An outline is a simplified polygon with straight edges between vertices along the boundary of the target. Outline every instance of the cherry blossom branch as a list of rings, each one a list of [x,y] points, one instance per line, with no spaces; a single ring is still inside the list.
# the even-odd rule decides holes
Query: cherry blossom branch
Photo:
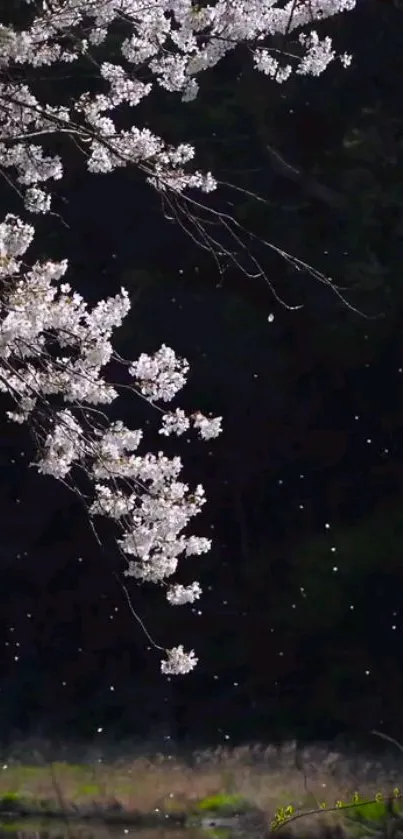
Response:
[[[217,0],[196,7],[191,0],[47,0],[35,0],[26,27],[0,24],[0,169],[4,179],[22,200],[27,214],[51,214],[52,185],[64,177],[63,157],[45,153],[41,144],[59,136],[68,138],[80,151],[90,173],[107,173],[123,167],[137,167],[184,230],[213,257],[221,276],[231,263],[251,278],[263,277],[277,300],[291,309],[280,297],[248,243],[258,240],[298,270],[307,271],[342,297],[331,279],[247,230],[229,213],[217,211],[188,195],[189,190],[210,194],[218,185],[212,173],[194,168],[195,148],[189,143],[170,145],[149,130],[132,122],[128,130],[119,130],[115,122],[120,106],[132,112],[157,87],[170,93],[180,93],[183,104],[197,98],[200,77],[239,46],[246,45],[255,69],[280,84],[292,75],[320,75],[335,58],[347,67],[350,56],[337,56],[329,37],[320,38],[312,24],[354,7],[354,0],[314,0],[287,0],[284,6],[270,0]],[[113,351],[112,336],[131,308],[126,290],[91,307],[64,279],[69,263],[50,260],[27,266],[21,260],[33,240],[35,228],[10,212],[0,226],[0,391],[9,396],[17,410],[6,412],[11,421],[27,423],[36,445],[35,466],[41,474],[51,475],[76,492],[88,512],[91,528],[96,517],[108,518],[113,524],[117,550],[126,560],[126,576],[161,586],[170,605],[193,603],[202,592],[197,581],[185,586],[173,581],[180,560],[209,551],[211,540],[188,533],[188,526],[206,502],[201,484],[191,490],[181,479],[181,458],[142,451],[143,430],[127,428],[121,421],[111,422],[103,408],[116,400],[123,387],[155,408],[163,438],[195,430],[203,441],[216,438],[221,431],[222,417],[208,417],[198,410],[188,416],[180,407],[166,409],[186,383],[189,365],[164,344],[153,356],[142,353],[136,361],[123,360]],[[84,90],[70,95],[67,104],[52,105],[37,100],[35,71],[44,66],[50,83],[54,67],[77,62],[79,80],[82,64],[95,68],[99,78],[99,91],[86,91],[87,74],[81,74]],[[187,673],[197,664],[196,654],[180,645],[168,651],[160,669],[167,674]],[[273,38],[291,35],[298,43],[299,57],[278,50]],[[128,382],[117,386],[106,374],[112,362],[124,365]],[[103,60],[113,33],[119,44],[110,61]],[[293,64],[281,64],[291,56]]]
[[[67,261],[36,263],[31,267],[23,266],[20,258],[33,240],[33,228],[10,214],[0,226],[0,279],[4,287],[0,302],[0,390],[10,395],[18,409],[7,413],[10,420],[28,423],[35,438],[38,458],[34,464],[38,471],[74,485],[90,516],[101,516],[111,519],[118,531],[117,548],[127,561],[126,576],[162,586],[171,605],[190,603],[202,595],[199,583],[185,585],[165,582],[175,574],[180,556],[205,553],[210,547],[210,539],[183,534],[191,520],[205,504],[204,489],[199,485],[192,491],[178,479],[182,468],[180,458],[169,459],[162,454],[136,454],[144,436],[142,430],[129,430],[121,421],[111,422],[103,411],[91,413],[92,405],[109,404],[117,398],[118,391],[102,377],[103,368],[113,360],[118,361],[110,342],[112,330],[120,325],[130,308],[127,292],[100,302],[89,311],[87,303],[62,280],[67,270]],[[163,345],[152,357],[143,353],[135,363],[118,357],[135,384],[126,386],[144,398],[154,408],[157,402],[170,402],[185,383],[189,366],[186,360],[177,358],[172,350]],[[162,421],[159,433],[164,436],[181,435],[192,427],[207,441],[221,432],[221,418],[208,418],[198,411],[188,417],[183,410],[164,411],[158,406]],[[181,645],[167,652],[167,657],[161,666],[164,673],[187,673],[197,661],[193,651],[185,653]],[[84,474],[90,492],[83,493],[74,477],[76,471]]]

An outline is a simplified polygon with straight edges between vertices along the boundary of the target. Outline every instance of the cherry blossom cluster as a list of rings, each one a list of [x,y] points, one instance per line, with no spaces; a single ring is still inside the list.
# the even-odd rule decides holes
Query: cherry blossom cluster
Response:
[[[280,84],[293,74],[318,76],[336,57],[347,67],[352,57],[337,54],[328,36],[321,38],[314,26],[327,18],[354,8],[356,0],[289,0],[285,3],[274,0],[216,0],[210,3],[191,0],[41,0],[34,4],[26,0],[29,9],[35,9],[24,29],[0,24],[0,70],[4,69],[5,82],[0,80],[1,125],[0,154],[3,169],[11,169],[25,197],[25,206],[30,212],[45,213],[50,210],[51,196],[42,184],[62,178],[63,168],[61,157],[45,155],[39,143],[53,134],[67,134],[81,147],[90,172],[107,173],[117,168],[134,165],[142,169],[151,185],[161,191],[172,190],[178,193],[191,187],[208,193],[217,187],[212,173],[187,169],[195,157],[195,148],[184,142],[173,148],[146,127],[133,124],[127,129],[118,128],[114,112],[122,106],[134,108],[158,86],[169,92],[180,93],[184,102],[194,99],[199,91],[199,76],[241,45],[248,46],[255,68]],[[20,67],[47,67],[51,83],[51,67],[63,63],[88,62],[89,67],[99,66],[99,86],[96,92],[83,91],[71,96],[69,106],[56,107],[37,98],[33,89],[21,81]],[[287,37],[286,63],[278,46],[272,46],[274,35]]]
[[[185,141],[174,147],[130,115],[158,87],[169,93],[178,93],[185,104],[198,96],[200,75],[240,46],[247,46],[255,69],[280,84],[294,74],[319,76],[335,58],[347,67],[351,57],[337,54],[329,37],[321,37],[314,27],[326,18],[353,9],[356,0],[211,0],[46,0],[22,0],[18,9],[18,25],[0,21],[0,160],[3,179],[13,185],[29,214],[50,214],[54,185],[65,175],[62,155],[52,152],[52,138],[66,138],[81,150],[90,173],[107,173],[122,167],[137,167],[152,186],[162,193],[199,189],[206,194],[216,189],[214,174],[194,168],[195,149]],[[171,581],[181,557],[204,554],[210,547],[210,540],[187,533],[188,525],[206,501],[201,485],[192,490],[180,480],[182,465],[179,457],[169,458],[162,452],[142,452],[143,432],[109,420],[99,406],[110,406],[120,392],[106,373],[116,362],[124,366],[129,388],[154,407],[161,419],[159,432],[162,437],[179,436],[195,430],[203,441],[215,438],[221,431],[221,417],[207,417],[198,410],[189,416],[179,407],[166,411],[159,403],[170,403],[185,384],[190,366],[165,345],[153,355],[142,354],[135,362],[122,359],[113,351],[112,336],[131,308],[126,290],[91,307],[64,279],[69,262],[40,261],[28,266],[21,259],[33,241],[34,227],[10,213],[0,225],[0,390],[12,399],[14,408],[7,413],[10,420],[29,424],[38,445],[37,469],[67,483],[81,470],[91,488],[86,499],[91,517],[107,516],[118,530],[117,544],[127,562],[126,576],[163,586],[170,605],[192,603],[202,595],[198,581],[185,586]],[[46,88],[53,90],[52,71],[67,63],[78,69],[66,104],[44,102]],[[186,653],[181,645],[170,650],[160,668],[167,674],[189,672],[198,661],[193,651]],[[287,61],[273,43],[274,36],[287,40]],[[83,69],[97,73],[91,92],[87,88]],[[36,68],[48,82],[36,89]],[[121,127],[120,115],[124,112],[126,128]]]
[[[16,409],[7,413],[16,422],[28,422],[35,431],[40,456],[35,465],[40,472],[65,481],[74,469],[81,469],[89,480],[92,496],[90,516],[106,516],[114,521],[119,531],[118,546],[127,560],[126,575],[143,582],[156,583],[165,587],[167,601],[172,605],[191,603],[201,596],[201,587],[196,581],[186,586],[169,582],[176,571],[181,556],[199,555],[210,550],[210,539],[184,534],[191,519],[199,513],[205,501],[204,490],[199,484],[193,491],[179,479],[182,468],[180,457],[168,458],[162,453],[138,453],[144,436],[141,429],[129,429],[120,421],[111,422],[98,409],[94,416],[90,406],[108,405],[118,396],[118,389],[107,382],[102,374],[106,365],[116,359],[111,342],[112,333],[122,322],[130,307],[127,291],[98,303],[90,310],[85,300],[62,280],[68,268],[67,262],[36,262],[29,268],[21,260],[32,241],[35,229],[10,213],[0,225],[0,278],[3,288],[0,304],[0,390],[12,398]],[[170,403],[185,384],[189,365],[164,344],[153,356],[143,354],[134,362],[118,359],[125,366],[133,392],[140,394],[157,408],[162,418],[160,432],[163,436],[186,433],[192,426],[205,441],[217,437],[221,430],[221,417],[209,418],[198,412],[188,417],[183,410],[165,411],[156,402]],[[167,674],[188,672],[197,662],[194,652],[186,653],[179,647],[169,651],[161,670]]]

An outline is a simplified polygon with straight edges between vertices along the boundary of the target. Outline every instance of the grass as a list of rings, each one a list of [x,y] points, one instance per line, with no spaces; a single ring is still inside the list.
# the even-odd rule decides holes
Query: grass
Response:
[[[0,809],[15,812],[62,812],[81,814],[114,812],[117,817],[136,812],[139,816],[198,814],[249,812],[261,813],[260,827],[266,822],[268,828],[278,808],[292,805],[296,810],[316,808],[320,801],[332,807],[337,800],[350,801],[356,790],[362,799],[374,798],[376,793],[390,794],[396,786],[403,786],[403,758],[399,753],[372,760],[364,756],[335,752],[317,745],[307,748],[303,754],[303,772],[297,768],[295,761],[295,744],[287,743],[282,747],[247,746],[233,749],[225,748],[195,752],[187,758],[168,754],[143,757],[128,747],[118,756],[115,747],[108,750],[81,752],[74,760],[71,748],[67,759],[61,760],[64,751],[27,743],[13,749],[0,763]],[[340,825],[340,812],[324,813],[298,819],[280,831],[302,835],[320,832],[326,826]]]
[[[227,794],[221,793],[204,797],[197,803],[195,808],[198,813],[216,813],[222,815],[234,815],[250,811],[250,802],[242,796],[238,794]]]

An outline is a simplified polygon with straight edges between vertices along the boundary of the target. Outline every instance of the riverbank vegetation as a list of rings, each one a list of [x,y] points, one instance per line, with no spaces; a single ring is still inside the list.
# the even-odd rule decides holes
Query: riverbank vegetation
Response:
[[[78,746],[55,746],[27,742],[2,751],[0,774],[0,813],[23,816],[39,815],[56,817],[65,814],[79,818],[99,818],[110,823],[127,823],[152,826],[162,821],[173,825],[203,823],[219,818],[234,818],[250,830],[259,824],[259,831],[279,829],[305,835],[306,831],[321,832],[325,829],[347,831],[347,823],[339,804],[351,803],[357,795],[362,802],[384,796],[385,800],[395,791],[395,798],[399,798],[399,779],[402,769],[400,755],[369,756],[314,745],[298,751],[294,742],[286,743],[281,747],[258,745],[189,752],[181,755],[168,752],[145,756],[138,753],[138,747],[117,745],[101,748]],[[295,818],[300,813],[322,808],[322,812]],[[382,816],[382,812],[367,811],[372,820]]]

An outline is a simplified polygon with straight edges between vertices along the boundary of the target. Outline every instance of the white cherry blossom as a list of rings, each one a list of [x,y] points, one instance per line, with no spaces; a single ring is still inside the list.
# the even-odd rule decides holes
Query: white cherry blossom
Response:
[[[167,600],[172,605],[181,605],[191,603],[200,598],[202,591],[199,583],[196,581],[187,586],[183,586],[182,584],[178,584],[170,586],[167,593]]]
[[[9,419],[16,422],[28,422],[35,431],[38,444],[38,458],[34,464],[40,473],[64,480],[74,479],[74,470],[83,470],[90,484],[89,514],[92,518],[103,516],[113,520],[117,528],[117,544],[127,559],[126,576],[161,585],[176,572],[180,558],[207,552],[211,540],[185,533],[190,521],[199,514],[205,502],[204,489],[199,485],[193,490],[180,480],[182,465],[179,457],[168,458],[164,453],[141,452],[144,430],[127,428],[121,420],[110,422],[104,414],[97,412],[97,422],[93,421],[85,406],[108,404],[118,397],[118,390],[103,378],[103,368],[112,358],[125,365],[129,378],[153,407],[155,401],[170,402],[185,383],[189,365],[164,344],[154,355],[142,354],[136,362],[125,361],[114,355],[111,340],[113,330],[121,324],[130,307],[127,291],[97,303],[90,309],[84,299],[64,279],[68,269],[68,262],[36,262],[30,267],[21,261],[33,238],[33,228],[10,213],[0,225],[0,259],[4,289],[0,301],[0,390],[10,396],[16,409],[8,412]],[[190,419],[181,408],[163,414],[162,432],[178,434],[195,426],[206,439],[220,431],[221,418],[208,420],[198,411]],[[171,605],[189,604],[201,595],[199,583],[188,586],[170,585],[166,598]],[[168,652],[168,663],[162,668],[165,673],[186,673],[196,662],[193,653],[185,654],[182,647],[175,654]],[[55,398],[67,407],[55,408]]]
[[[188,653],[185,652],[183,646],[179,645],[178,647],[166,651],[168,657],[161,664],[161,670],[165,675],[180,674],[186,674],[191,671],[196,667],[198,660],[193,650]]]
[[[7,70],[7,82],[0,83],[0,99],[2,107],[0,153],[3,168],[12,170],[21,186],[26,188],[25,208],[37,214],[50,211],[51,193],[38,186],[40,182],[61,179],[64,166],[59,156],[45,156],[39,142],[42,135],[65,133],[84,144],[89,172],[106,173],[116,168],[134,165],[141,166],[150,184],[161,191],[169,189],[179,193],[189,188],[210,192],[218,186],[212,173],[186,170],[196,151],[188,144],[172,147],[148,129],[133,123],[129,129],[117,129],[114,112],[123,105],[133,109],[158,86],[167,91],[180,94],[184,102],[194,99],[199,91],[199,76],[241,45],[249,43],[254,68],[282,84],[294,73],[320,75],[336,57],[346,67],[352,58],[344,54],[339,57],[328,35],[321,39],[314,24],[354,8],[356,0],[290,0],[283,5],[275,0],[217,0],[200,7],[191,0],[56,0],[51,4],[40,0],[35,6],[31,22],[24,28],[0,25],[0,65]],[[93,93],[84,90],[71,97],[69,106],[58,107],[38,100],[34,90],[22,82],[20,73],[13,74],[14,68],[51,66],[85,60],[87,56],[99,63],[99,89]],[[106,43],[111,28],[118,21],[121,38],[111,61],[97,59],[97,51]],[[270,44],[275,35],[285,35],[293,41],[292,60],[285,60]],[[147,66],[153,80],[144,82],[134,76],[138,65]]]
[[[74,140],[90,173],[107,173],[123,167],[137,167],[150,185],[165,196],[195,189],[208,193],[218,188],[213,172],[197,170],[195,148],[185,141],[174,146],[144,126],[136,124],[136,107],[157,88],[180,96],[184,105],[198,96],[203,71],[214,68],[224,57],[246,43],[255,69],[268,77],[268,83],[285,83],[292,74],[318,76],[336,58],[346,68],[352,59],[345,54],[339,56],[328,35],[318,35],[315,24],[354,8],[355,0],[234,0],[213,0],[200,6],[190,0],[24,0],[29,10],[25,23],[0,23],[0,162],[4,177],[21,197],[21,210],[34,217],[51,213],[53,185],[63,179],[66,163],[59,154],[50,153],[52,137]],[[164,437],[197,431],[203,441],[219,436],[223,417],[209,417],[198,410],[189,416],[179,407],[167,410],[156,403],[171,403],[186,383],[190,365],[165,344],[153,355],[142,353],[136,361],[121,359],[113,352],[113,334],[131,309],[127,290],[91,306],[63,279],[68,272],[68,261],[42,260],[29,265],[22,261],[35,236],[33,225],[10,213],[0,225],[0,390],[9,396],[13,409],[6,413],[11,421],[29,424],[36,436],[39,453],[34,465],[42,473],[73,484],[79,471],[85,475],[89,492],[85,498],[91,518],[110,517],[116,528],[118,548],[127,559],[126,576],[161,586],[171,606],[194,602],[202,593],[197,581],[185,586],[170,581],[182,559],[209,551],[210,540],[188,532],[189,524],[206,503],[202,486],[192,489],[181,480],[181,458],[144,450],[143,430],[126,428],[122,422],[110,422],[100,408],[117,400],[120,389],[106,378],[105,369],[111,360],[124,366],[133,396],[147,401],[162,418],[159,434]],[[90,93],[84,86],[71,92],[67,105],[50,104],[36,88],[34,68],[43,68],[51,89],[53,67],[80,62],[99,69],[99,76]],[[186,674],[198,664],[194,651],[186,653],[181,644],[168,651],[160,669],[166,674]],[[286,34],[293,47],[285,59],[272,46],[272,37]],[[119,126],[122,106],[131,116],[124,129]],[[105,48],[113,31],[115,45],[105,61]],[[140,65],[147,75],[146,83],[137,76]]]

